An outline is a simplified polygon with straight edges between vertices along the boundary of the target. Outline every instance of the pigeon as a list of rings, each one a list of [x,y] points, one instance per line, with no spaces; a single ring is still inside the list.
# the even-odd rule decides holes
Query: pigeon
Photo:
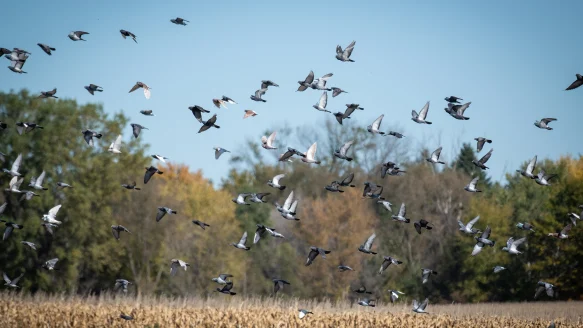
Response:
[[[245,245],[247,240],[247,231],[245,231],[242,236],[239,242],[237,243],[231,243],[232,246],[239,249],[246,250],[247,252],[251,248]]]
[[[415,110],[412,110],[412,120],[417,123],[424,124],[432,124],[432,122],[426,121],[426,117],[428,113],[429,105],[429,100],[424,106],[418,114]]]
[[[165,163],[166,161],[164,160],[170,159],[161,155],[154,154],[152,155],[151,156],[151,157]]]
[[[426,298],[423,303],[419,304],[417,300],[414,300],[413,303],[413,312],[420,313],[427,313],[425,310],[428,304],[428,299]]]
[[[16,47],[15,49],[8,58],[11,60],[11,64],[8,67],[10,70],[16,73],[22,74],[26,74],[28,72],[23,71],[22,68],[29,56],[25,53],[17,51]]]
[[[489,159],[490,158],[493,151],[493,148],[479,160],[478,161],[474,160],[472,160],[472,163],[476,166],[483,170],[487,169],[489,168],[485,166],[485,164]]]
[[[110,152],[114,154],[119,154],[121,153],[120,149],[121,145],[121,141],[122,135],[118,135],[118,136],[114,142],[112,142],[108,149],[108,152]]]
[[[390,212],[392,212],[392,208],[391,207],[393,204],[388,201],[384,200],[380,200],[376,202],[379,204],[382,204],[385,209]]]
[[[289,207],[289,208],[284,208],[282,212],[281,213],[282,217],[283,217],[288,220],[292,220],[299,221],[299,219],[295,216],[296,214],[296,210],[298,202],[298,200],[295,200]],[[285,207],[285,203],[284,206]]]
[[[316,90],[323,90],[330,91],[333,89],[327,88],[326,89],[326,84],[328,79],[333,76],[333,73],[329,73],[316,80],[309,86],[313,89]]]
[[[421,235],[421,229],[424,228],[428,230],[434,229],[433,228],[427,220],[421,219],[421,220],[414,222],[414,226],[419,235],[420,233]]]
[[[131,125],[133,132],[134,137],[137,138],[140,134],[140,132],[144,129],[148,130],[146,129],[149,129],[139,124],[133,123]]]
[[[275,83],[270,80],[262,80],[261,83],[261,89],[266,89],[270,86],[277,87],[279,87],[279,85]]]
[[[121,318],[127,321],[135,319],[134,318],[134,317],[130,315],[127,315],[122,312],[120,314],[120,318]]]
[[[546,172],[542,169],[541,169],[538,174],[536,178],[535,177],[535,182],[540,185],[544,186],[548,186],[552,185],[548,182],[552,179],[558,176],[556,175],[558,174],[546,174]]]
[[[266,231],[266,227],[264,225],[260,224],[256,224],[257,228],[254,235],[253,243],[256,244],[257,244]]]
[[[384,256],[383,259],[383,261],[378,273],[379,275],[383,273],[391,264],[399,265],[403,263],[403,262],[399,260],[389,256]]]
[[[392,131],[390,131],[384,136],[393,136],[400,139],[404,137],[404,135],[400,133]]]
[[[213,104],[218,108],[220,108],[222,106],[227,109],[229,108],[224,104],[227,102],[221,99],[217,99],[215,98],[213,99],[212,100]]]
[[[301,92],[306,90],[309,86],[310,87],[314,80],[314,75],[313,71],[310,71],[310,72],[304,81],[298,81],[298,85],[299,83],[300,85],[297,90]]]
[[[201,227],[204,231],[206,228],[204,227],[210,227],[210,225],[204,222],[197,220],[193,220],[192,223],[197,225]]]
[[[250,99],[257,102],[266,102],[266,100],[262,99],[262,95],[264,95],[268,89],[267,88],[263,88],[255,91],[254,95],[252,95],[251,94]]]
[[[173,23],[177,25],[183,25],[185,26],[188,25],[184,22],[189,22],[188,20],[178,17],[174,19],[169,20]]]
[[[273,145],[276,135],[276,131],[275,131],[268,136],[270,137],[262,136],[261,140],[262,144],[262,147],[265,149],[271,150],[272,149],[276,149],[278,148]]]
[[[154,174],[163,174],[163,172],[152,166],[145,168],[146,172],[144,176],[144,184],[147,184],[148,182]]]
[[[354,173],[350,173],[349,175],[342,180],[338,182],[340,186],[347,187],[356,187],[355,185],[351,184],[354,178]]]
[[[336,50],[336,59],[337,59],[343,62],[354,62],[354,60],[350,59],[350,57],[355,45],[355,41],[353,41],[343,50],[340,45],[337,45]]]
[[[40,94],[39,98],[59,98],[55,96],[56,92],[57,92],[57,88],[52,89],[54,90],[46,91],[41,91],[41,96]]]
[[[513,237],[510,237],[507,242],[507,246],[503,247],[502,250],[508,252],[509,254],[513,254],[518,255],[516,254],[520,254],[523,252],[518,251],[517,247],[521,244],[526,241],[526,237],[524,237],[515,241]]]
[[[51,224],[55,224],[59,225],[63,222],[56,220],[56,216],[61,207],[61,205],[58,205],[50,209],[48,213],[43,215],[42,220],[47,223]]]
[[[336,149],[334,152],[334,156],[338,158],[343,159],[347,161],[351,161],[354,159],[353,158],[346,156],[347,152],[350,148],[354,142],[355,141],[348,141],[350,142],[346,142],[340,149]]]
[[[473,178],[469,184],[464,187],[464,190],[474,193],[479,192],[483,192],[480,190],[476,189],[476,185],[479,180],[479,177],[475,177],[477,178]]]
[[[266,231],[273,237],[278,238],[286,238],[283,235],[275,231],[277,229],[265,227]]]
[[[384,200],[384,198],[379,196],[382,194],[383,188],[384,187],[369,182],[365,182],[364,185],[365,185],[362,196],[364,198],[368,198],[375,199]]]
[[[576,80],[565,89],[566,91],[575,89],[583,85],[583,76],[579,74],[576,74]]]
[[[247,110],[243,111],[245,112],[243,119],[245,119],[249,117],[253,117],[259,115],[253,110]]]
[[[568,238],[568,234],[572,228],[572,224],[569,224],[563,228],[560,232],[553,233],[549,233],[548,236],[555,237],[561,239],[566,239]]]
[[[396,215],[392,215],[392,217],[391,218],[396,221],[407,223],[411,222],[410,221],[410,219],[406,218],[406,207],[405,203],[402,203],[398,214]]]
[[[376,236],[376,234],[374,233],[370,236],[369,236],[367,240],[363,244],[359,246],[358,250],[363,253],[368,254],[376,255],[378,253],[371,251],[372,245]]]
[[[120,32],[123,38],[126,39],[127,37],[131,37],[134,41],[137,44],[136,35],[126,30],[121,29]]]
[[[11,234],[14,229],[21,229],[24,227],[21,225],[19,225],[15,223],[0,219],[0,223],[1,222],[5,223],[5,228],[2,240],[5,241]]]
[[[70,32],[68,36],[71,40],[76,41],[83,40],[81,41],[86,41],[86,40],[82,38],[84,34],[85,35],[90,33],[82,31],[72,31],[74,32]]]
[[[452,96],[448,97],[446,97],[445,100],[449,103],[459,103],[459,100],[463,100],[463,99],[458,97]]]
[[[494,271],[494,273],[498,273],[506,269],[505,267],[501,266],[495,266],[494,269],[493,273]]]
[[[350,267],[351,266],[342,265],[342,264],[338,266],[339,271],[342,272],[349,271],[353,271],[355,270]]]
[[[546,291],[546,293],[550,298],[554,297],[554,290],[555,286],[552,284],[543,281],[539,281],[537,284],[538,286],[535,292],[534,299],[538,298],[542,293]]]
[[[552,130],[554,129],[548,126],[549,123],[558,120],[555,118],[544,118],[539,121],[537,121],[533,124],[537,127],[541,129]]]
[[[535,232],[532,225],[528,223],[520,223],[520,222],[516,224],[516,227],[522,230],[530,231]]]
[[[212,282],[213,281],[219,284],[228,284],[233,282],[227,280],[227,278],[232,277],[234,276],[230,274],[218,274],[220,275],[216,278],[212,278]]]
[[[88,86],[84,86],[85,89],[92,95],[94,95],[94,92],[103,92],[103,88],[94,84],[89,84]]]
[[[34,130],[35,129],[43,129],[45,128],[35,123],[29,122],[17,122],[16,125],[17,133],[18,131],[19,135],[25,134]]]
[[[473,219],[466,224],[465,226],[461,220],[458,220],[459,230],[467,234],[472,234],[470,235],[476,234],[482,232],[478,230],[473,228],[473,227],[477,222],[480,218],[479,214],[478,216],[477,216]]]
[[[221,99],[224,102],[231,104],[237,104],[237,102],[236,102],[232,99],[228,97],[223,95]]]
[[[54,258],[45,262],[41,267],[46,269],[50,271],[57,270],[57,271],[60,269],[56,269],[55,266],[59,259],[58,258]]]
[[[274,296],[276,295],[278,291],[283,289],[285,284],[289,285],[291,284],[287,281],[282,279],[272,279],[272,280],[274,283]]]
[[[141,110],[140,113],[146,116],[156,116],[153,114],[153,110]]]
[[[196,105],[194,106],[190,106],[189,108],[195,117],[200,123],[204,123],[202,119],[202,113],[210,113],[210,111],[203,108],[203,107]]]
[[[336,87],[332,87],[331,89],[333,93],[332,94],[333,97],[335,97],[341,94],[342,93],[349,93],[344,90],[340,88]]]
[[[235,292],[231,292],[231,290],[233,287],[233,282],[230,282],[226,284],[221,288],[216,288],[216,291],[221,293],[230,295],[232,296],[237,294]]]
[[[573,225],[576,225],[577,224],[577,220],[581,220],[580,215],[579,215],[575,213],[569,213],[568,216],[571,221],[572,221]]]
[[[9,183],[9,188],[7,189],[5,189],[5,191],[13,193],[18,193],[16,194],[24,193],[24,191],[21,191],[20,188],[21,185],[24,180],[24,178],[20,178],[16,176],[14,176]]]
[[[483,231],[480,237],[476,236],[475,238],[477,242],[471,254],[473,256],[474,256],[481,252],[483,247],[486,245],[492,247],[495,245],[495,241],[490,240],[488,239],[490,235],[491,231],[491,227],[487,226],[484,232]]]
[[[314,106],[313,104],[313,108],[318,109],[316,110],[321,111],[331,113],[330,111],[326,110],[328,96],[326,91],[324,91],[319,100]]]
[[[309,314],[313,314],[313,312],[303,309],[299,309],[298,311],[299,311],[298,315],[299,319],[303,319],[305,317]]]
[[[422,283],[425,284],[428,280],[431,275],[437,275],[437,272],[430,269],[421,268],[422,272]]]
[[[427,161],[433,164],[439,163],[440,164],[445,164],[445,162],[441,161],[439,161],[439,159],[442,149],[442,147],[440,147],[434,151],[429,158],[426,159]]]
[[[338,188],[340,187],[340,186],[338,181],[334,181],[329,185],[325,186],[325,189],[331,192],[338,192],[342,193],[345,191]]]
[[[320,248],[318,247],[312,246],[311,245],[310,250],[305,266],[307,266],[311,265],[317,256],[320,255],[324,259],[326,259],[326,254],[329,254],[331,251]]]
[[[37,196],[37,197],[41,196],[31,191],[23,191],[23,195],[21,196],[20,201],[26,200],[30,200],[34,197]]]
[[[172,208],[164,207],[159,207],[156,209],[158,209],[156,217],[156,222],[158,222],[167,214],[177,214],[177,211],[170,209]]]
[[[471,102],[469,102],[462,105],[456,105],[452,103],[449,103],[447,108],[443,109],[453,117],[458,120],[467,120],[471,119],[469,117],[465,117],[464,114],[465,110],[467,110],[471,104]]]
[[[352,103],[353,104],[346,104],[346,108],[344,112],[338,112],[333,114],[338,122],[338,123],[342,125],[343,119],[351,118],[350,117],[355,110],[363,110],[365,109],[359,106],[361,105]]]
[[[150,89],[151,89],[149,86],[142,82],[138,81],[130,90],[128,93],[130,93],[138,89],[139,88],[143,88],[144,95],[146,99],[150,99],[151,94]]]
[[[30,181],[29,186],[37,190],[48,190],[48,188],[42,186],[43,181],[45,177],[45,171],[41,171],[43,172],[37,178],[33,176]]]
[[[11,287],[14,288],[20,288],[20,286],[17,286],[18,281],[24,276],[24,273],[23,273],[19,276],[11,280],[6,274],[4,271],[3,276],[3,277],[5,281],[5,286]]]
[[[352,291],[359,294],[372,294],[372,292],[368,291],[367,291],[366,287],[362,286],[357,289]]]
[[[62,182],[57,182],[57,186],[61,187],[62,188],[72,188],[74,187],[66,183]]]
[[[239,205],[251,205],[250,203],[246,203],[245,200],[248,196],[252,196],[251,195],[250,193],[242,193],[237,196],[237,197],[232,199],[232,203],[233,202]]]
[[[532,159],[531,160],[527,166],[525,171],[520,170],[516,170],[516,172],[520,173],[523,176],[532,179],[536,179],[536,177],[533,173],[535,169],[537,160],[537,156],[535,155],[536,156]]]
[[[125,293],[127,293],[128,286],[132,283],[125,279],[116,279],[114,287],[114,290],[117,291],[121,289]]]
[[[39,43],[36,44],[47,54],[50,55],[52,55],[51,51],[56,51],[56,49],[45,44]]]
[[[264,197],[271,194],[269,193],[252,193],[251,196],[250,201],[256,203],[265,203],[268,201],[263,201],[263,197]]]
[[[190,264],[183,261],[179,259],[172,259],[171,262],[170,274],[171,276],[175,276],[179,268],[183,268],[185,272],[186,271],[187,271],[188,266],[190,266]]]
[[[477,141],[477,151],[478,153],[482,150],[485,143],[492,143],[492,140],[482,137],[477,137],[479,138],[474,138],[475,141]]]
[[[50,235],[53,235],[54,231],[52,229],[57,227],[57,225],[48,223],[42,223],[42,225],[45,229]]]
[[[85,140],[88,145],[93,146],[94,144],[93,137],[100,139],[102,136],[102,135],[103,134],[95,132],[91,130],[87,129],[88,130],[82,131]]]
[[[366,306],[375,307],[376,305],[374,304],[375,300],[366,299],[366,298],[362,300],[359,300],[357,304],[358,304],[362,306]]]
[[[277,203],[275,203],[277,209],[280,213],[284,214],[289,213],[294,214],[296,213],[292,210],[291,209],[292,203],[294,196],[294,191],[292,190],[286,199],[286,200],[283,206],[281,206]]]
[[[203,122],[202,121],[203,125],[199,130],[198,133],[199,133],[203,132],[207,130],[211,127],[220,128],[220,126],[216,125],[217,115],[215,114],[208,120]]]
[[[286,174],[281,174],[274,176],[272,179],[267,182],[268,185],[272,187],[281,190],[283,190],[287,187],[284,185],[280,185],[279,181],[286,176],[284,175]]]
[[[378,134],[383,135],[386,133],[379,131],[380,125],[384,116],[384,114],[381,114],[371,125],[367,126],[367,131],[372,133],[374,134]]]
[[[389,294],[390,292],[390,297],[391,303],[394,303],[399,298],[398,294],[404,295],[404,293],[397,290],[388,290]]]
[[[111,225],[112,233],[115,239],[118,240],[120,239],[120,232],[126,232],[131,234],[131,233],[128,229],[121,225]]]
[[[315,160],[315,156],[317,149],[317,142],[314,142],[309,148],[305,154],[306,156],[301,158],[301,161],[308,163],[320,164],[321,162],[322,161],[317,161]]]
[[[220,156],[224,153],[229,152],[230,154],[230,151],[220,147],[216,147],[212,148],[215,150],[215,159],[219,159]]]

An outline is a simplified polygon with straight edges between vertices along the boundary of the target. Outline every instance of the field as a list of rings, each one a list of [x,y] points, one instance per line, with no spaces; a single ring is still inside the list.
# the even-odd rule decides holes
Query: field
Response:
[[[366,308],[344,302],[337,303],[296,300],[279,300],[254,298],[226,297],[204,299],[177,298],[115,298],[107,296],[97,297],[60,296],[23,296],[16,294],[2,293],[0,297],[0,327],[176,327],[411,327],[484,327],[547,327],[552,319],[559,327],[583,327],[583,302],[528,303],[428,305],[428,314],[416,314],[410,311],[409,302],[396,305],[380,304],[375,308]],[[297,315],[297,308],[310,309],[314,314],[300,320]],[[129,322],[119,318],[120,312],[133,315],[135,319]]]

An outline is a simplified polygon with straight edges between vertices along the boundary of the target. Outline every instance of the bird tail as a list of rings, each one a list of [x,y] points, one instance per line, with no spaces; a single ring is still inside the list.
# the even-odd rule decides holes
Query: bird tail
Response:
[[[347,157],[346,159],[347,161],[351,161],[354,159],[352,158]]]
[[[212,125],[216,128],[220,128],[220,126],[219,126],[215,124],[216,125]]]
[[[353,185],[349,185],[349,186],[354,188],[355,187],[357,186]]]
[[[369,304],[370,307],[374,307],[377,305],[373,304]]]
[[[476,192],[483,192],[480,190],[476,190]]]
[[[245,249],[246,251],[250,250],[250,247],[246,247]]]
[[[230,292],[231,297],[232,296],[237,294],[234,292]]]
[[[437,163],[442,164],[446,164],[446,163],[442,161],[438,161]]]
[[[338,189],[338,192],[343,193],[345,191]]]
[[[432,124],[432,122],[426,121],[424,122],[427,124]]]
[[[170,212],[174,213],[172,214],[177,214],[177,211],[174,210]]]
[[[428,226],[426,226],[427,231],[428,230],[430,230],[434,227]]]
[[[371,254],[376,255],[377,253],[376,252],[372,252],[371,250]]]
[[[156,172],[159,174],[163,174],[165,172],[161,171]]]
[[[409,223],[410,221],[410,219],[407,219],[406,218],[405,223]]]
[[[97,134],[95,137],[99,139],[102,137],[102,134]]]
[[[135,190],[141,190],[141,188],[134,187]]]
[[[494,246],[496,242],[497,241],[492,241],[492,243],[491,247],[495,247]]]
[[[354,60],[350,59],[347,60],[350,62],[356,62]],[[374,306],[374,305],[373,304],[373,306]]]
[[[321,164],[321,161],[315,161],[317,162],[313,162],[316,164]]]
[[[41,188],[44,190],[48,190],[49,189],[45,187]]]
[[[280,185],[279,190],[285,190],[286,186],[281,186]]]

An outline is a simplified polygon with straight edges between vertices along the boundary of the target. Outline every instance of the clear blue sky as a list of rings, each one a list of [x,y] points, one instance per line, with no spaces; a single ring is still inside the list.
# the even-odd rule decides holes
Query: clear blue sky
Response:
[[[367,125],[382,113],[386,115],[383,124],[398,123],[408,137],[419,141],[429,141],[428,148],[436,148],[440,139],[446,160],[452,159],[451,146],[481,135],[493,139],[494,153],[489,163],[492,179],[500,180],[505,171],[511,171],[536,154],[541,158],[580,153],[583,89],[563,91],[583,69],[580,25],[583,1],[546,2],[542,1],[425,1],[416,3],[387,1],[274,1],[246,3],[242,1],[54,1],[39,5],[38,1],[10,1],[2,5],[0,47],[20,47],[33,53],[24,67],[29,74],[18,75],[4,67],[0,68],[0,90],[28,88],[33,93],[58,87],[58,96],[77,99],[80,103],[100,101],[108,112],[123,111],[132,121],[151,128],[140,137],[151,145],[150,151],[187,164],[194,170],[200,169],[216,183],[229,171],[228,158],[214,159],[212,147],[216,145],[235,151],[247,137],[260,138],[263,131],[291,122],[296,125],[318,122],[326,115],[311,108],[321,93],[316,91],[295,92],[298,83],[313,69],[317,76],[334,72],[329,84],[351,92],[329,100],[328,108],[335,111],[352,102],[360,103],[367,110],[355,114],[351,124]],[[200,125],[186,107],[196,104],[218,113],[220,129],[197,134]],[[444,112],[444,98],[450,94],[472,101],[466,122],[456,121]],[[270,79],[281,85],[266,94],[267,103],[255,103],[248,98],[258,88],[262,79]],[[410,120],[411,109],[420,109],[427,100],[432,101],[428,118],[433,126],[418,125]],[[357,41],[352,57],[356,63],[341,63],[334,58],[336,45],[346,46],[353,40]],[[226,94],[240,103],[227,109],[215,109],[210,99]],[[543,117],[557,117],[553,131],[538,130],[532,123]],[[137,80],[152,86],[152,98],[146,101],[141,90],[127,94]],[[69,40],[67,34],[74,30],[88,31],[87,42]],[[106,90],[92,97],[82,88],[90,83],[100,85]],[[121,37],[119,29],[127,29],[138,36],[138,44]],[[37,46],[37,42],[49,44],[57,49],[50,58]],[[188,26],[176,26],[168,20],[178,16],[191,20]],[[243,109],[255,109],[260,115],[242,121]],[[143,109],[153,109],[156,117],[145,117],[138,113]],[[125,141],[131,136],[129,127],[124,132]],[[8,67],[9,61],[4,59],[0,64]]]

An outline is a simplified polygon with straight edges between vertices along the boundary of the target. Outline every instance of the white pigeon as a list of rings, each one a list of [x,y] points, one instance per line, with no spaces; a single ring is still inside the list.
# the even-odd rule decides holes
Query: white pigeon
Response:
[[[280,213],[285,214],[290,213],[290,208],[292,204],[294,196],[294,191],[292,190],[288,196],[283,206],[281,206],[277,203],[275,203],[277,209]]]
[[[430,158],[426,159],[429,162],[433,164],[437,164],[437,163],[441,164],[445,164],[445,162],[439,160],[442,149],[442,147],[440,147],[434,151],[431,155]]]
[[[239,242],[237,243],[232,243],[231,245],[238,249],[249,250],[250,248],[245,245],[247,240],[247,231],[245,231],[242,236]]]
[[[320,98],[318,103],[312,106],[319,111],[327,112],[330,113],[330,111],[326,110],[327,102],[328,98],[327,93],[328,92],[324,91]]]
[[[536,165],[537,160],[537,156],[535,155],[533,159],[529,162],[525,171],[517,170],[517,172],[526,177],[531,179],[535,179],[536,177],[533,173],[534,170]]]
[[[393,204],[388,201],[384,200],[381,200],[377,201],[377,203],[382,204],[385,209],[391,212],[392,212],[392,208],[391,207]]]
[[[113,141],[109,147],[108,151],[114,154],[119,154],[121,153],[120,149],[121,145],[121,140],[122,136],[120,135],[118,135],[118,136],[114,142]]]
[[[280,174],[275,176],[270,180],[269,180],[267,184],[272,187],[281,190],[283,190],[287,187],[283,185],[280,185],[279,181],[286,176],[284,175],[286,174]]]
[[[268,137],[264,136],[263,135],[261,139],[262,145],[263,148],[266,149],[270,150],[271,149],[277,149],[277,147],[274,147],[274,143],[273,145],[276,135],[276,131],[275,131]]]
[[[16,159],[13,163],[11,168],[10,170],[4,169],[3,168],[3,172],[7,173],[13,176],[20,176],[22,175],[18,172],[21,165],[22,159],[22,154],[19,154]]]
[[[283,213],[282,214],[283,217],[288,220],[294,220],[299,221],[299,219],[295,217],[296,209],[298,204],[298,200],[295,200],[287,210]]]
[[[464,187],[464,190],[475,193],[478,192],[483,192],[480,190],[476,189],[477,182],[479,181],[479,177],[475,177],[477,178],[472,179],[470,183]]]
[[[526,241],[526,237],[516,240],[515,241],[513,237],[510,237],[507,242],[507,246],[502,248],[502,250],[507,252],[510,254],[520,254],[523,252],[518,251],[517,247],[521,244]]]
[[[154,154],[155,155],[150,155],[154,158],[160,161],[165,163],[166,162],[165,160],[170,158],[165,157],[160,155]]]
[[[374,134],[378,134],[383,135],[386,133],[379,131],[380,125],[382,122],[383,117],[384,119],[384,114],[382,114],[370,125],[367,127],[367,131],[372,133]]]
[[[5,191],[13,193],[22,193],[25,191],[21,191],[19,190],[21,185],[24,180],[24,178],[20,178],[16,176],[14,176],[11,180],[9,184],[9,188],[7,189],[5,189]]]
[[[50,224],[55,224],[59,225],[63,222],[56,220],[56,216],[58,212],[61,207],[61,205],[58,205],[49,210],[48,214],[43,215],[42,220]]]
[[[426,121],[426,115],[427,117],[430,102],[428,101],[424,106],[418,114],[415,110],[412,110],[412,120],[417,123],[424,124],[432,124],[432,122]]]
[[[475,224],[480,218],[479,214],[478,216],[475,217],[475,218],[470,221],[465,226],[461,220],[458,220],[459,230],[465,232],[463,233],[471,234],[475,234],[479,232],[479,230],[473,229],[473,227]]]
[[[48,190],[48,188],[42,186],[43,181],[45,177],[46,172],[44,171],[42,171],[38,178],[32,177],[30,182],[29,187],[31,187],[38,190]]]
[[[311,145],[307,152],[305,153],[306,157],[301,157],[301,161],[308,163],[320,164],[322,162],[315,160],[315,157],[317,149],[317,142],[315,142],[315,143]]]

